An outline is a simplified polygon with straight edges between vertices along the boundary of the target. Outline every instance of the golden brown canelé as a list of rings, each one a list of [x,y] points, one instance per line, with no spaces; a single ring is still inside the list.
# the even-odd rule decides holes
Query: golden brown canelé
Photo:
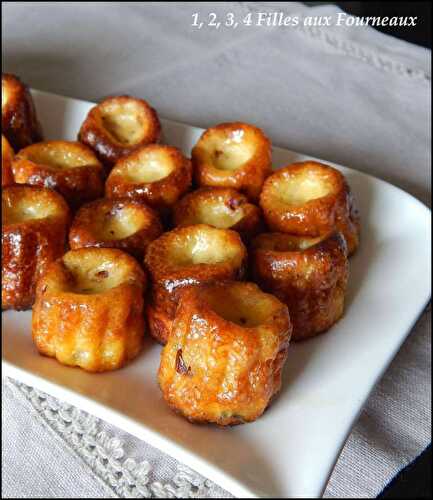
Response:
[[[112,170],[106,182],[106,196],[110,198],[122,198],[126,197],[140,199],[163,214],[167,214],[169,210],[189,189],[191,185],[192,169],[190,160],[184,156],[180,150],[171,146],[153,144],[139,149],[130,155],[118,161]]]
[[[140,147],[159,141],[161,133],[161,125],[156,111],[144,100],[125,95],[110,97],[105,99],[91,109],[82,125],[78,135],[79,140],[93,149],[99,158],[109,170],[119,159],[131,153]]]
[[[30,92],[27,86],[22,83],[19,78],[11,74],[2,73],[2,134],[4,134],[15,151],[17,151],[35,142],[42,140],[42,132],[41,127],[37,119],[34,103]]]
[[[2,134],[2,146],[1,144],[2,152],[2,187],[13,184],[14,180],[11,167],[13,158],[14,156],[14,152],[12,148],[6,138]]]
[[[173,218],[174,226],[180,227],[202,223],[225,229],[231,229],[237,231],[245,241],[263,231],[264,227],[260,208],[248,202],[247,196],[231,188],[202,188],[185,195],[175,206],[173,212]]]
[[[271,172],[271,144],[260,128],[241,122],[232,123],[224,123],[208,129],[204,132],[192,151],[192,158],[195,182],[200,186],[227,187],[234,188],[242,192],[252,201],[257,201],[264,181]]]
[[[239,234],[234,231],[225,229],[219,229],[203,224],[197,224],[192,226],[177,228],[162,235],[148,246],[144,262],[151,279],[151,300],[147,309],[149,329],[154,338],[163,344],[167,341],[174,315],[179,299],[185,288],[218,280],[231,279],[242,279],[245,273],[247,254]]]
[[[293,328],[292,340],[300,340],[314,336],[329,329],[343,314],[348,275],[347,244],[341,233],[334,233],[328,236],[316,238],[297,237],[282,233],[266,233],[255,238],[250,249],[250,261],[254,280],[263,290],[273,294],[288,306]]]
[[[72,208],[77,208],[82,204],[102,196],[104,191],[104,176],[103,167],[91,149],[78,142],[62,141],[47,141],[34,144],[18,152],[12,163],[13,174],[16,182],[26,184],[48,187],[60,192]]]
[[[39,187],[14,185],[2,188],[2,309],[11,309],[22,310],[30,308],[34,301],[36,282],[45,271],[50,263],[62,255],[65,250],[67,227],[69,220],[69,209],[63,198],[57,193],[51,190]]]
[[[86,247],[100,247],[117,248],[130,254],[140,260],[144,258],[145,251],[150,242],[159,237],[164,230],[156,212],[139,200],[127,199],[116,200],[103,198],[89,203],[82,206],[75,215],[69,234],[69,242],[71,249]]]
[[[359,216],[353,196],[345,177],[333,167],[313,161],[307,161],[293,164],[280,169],[267,178],[260,196],[260,203],[266,221],[271,231],[287,233],[300,236],[313,237],[322,236],[334,231],[340,231],[346,239],[348,247],[349,255],[353,254],[358,246],[360,226]]]
[[[32,334],[34,343],[41,354],[56,358],[60,363],[71,366],[78,366],[88,371],[97,372],[112,370],[122,367],[125,363],[137,356],[141,348],[145,328],[143,308],[144,304],[143,298],[146,282],[145,274],[136,260],[129,255],[117,249],[83,248],[69,251],[61,258],[50,265],[47,271],[38,283],[32,319]]]
[[[194,422],[231,425],[254,421],[260,416],[280,389],[282,370],[286,359],[291,330],[291,325],[287,307],[272,295],[262,292],[254,283],[221,282],[216,284],[197,287],[185,291],[180,300],[169,339],[162,352],[158,378],[164,397],[172,409]]]

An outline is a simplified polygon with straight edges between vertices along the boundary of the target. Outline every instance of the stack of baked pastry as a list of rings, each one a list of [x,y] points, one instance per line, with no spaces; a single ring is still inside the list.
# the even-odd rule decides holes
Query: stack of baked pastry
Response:
[[[290,338],[296,342],[326,331],[342,316],[348,277],[348,257],[356,251],[359,239],[359,217],[348,185],[342,173],[330,166],[311,161],[291,164],[272,173],[271,144],[260,128],[239,122],[221,124],[205,130],[192,150],[190,159],[178,148],[160,143],[162,129],[156,111],[144,100],[126,96],[109,97],[91,109],[80,128],[77,141],[44,141],[29,90],[16,76],[2,74],[2,309],[32,309],[32,336],[38,351],[65,364],[96,372],[117,369],[139,354],[146,329],[163,346],[158,379],[164,397],[172,408],[190,420],[225,425],[252,421],[262,414],[280,388]]]

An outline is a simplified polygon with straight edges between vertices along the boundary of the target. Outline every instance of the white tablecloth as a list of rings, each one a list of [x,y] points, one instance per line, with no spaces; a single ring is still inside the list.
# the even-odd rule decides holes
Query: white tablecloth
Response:
[[[300,4],[252,2],[144,4],[121,3],[26,3],[2,2],[2,70],[18,74],[33,87],[83,99],[96,100],[109,94],[130,93],[148,99],[162,116],[204,127],[221,121],[241,120],[262,126],[276,144],[368,172],[396,184],[428,204],[430,200],[430,108],[431,77],[430,51],[381,34],[369,27],[272,27],[244,26],[216,29],[205,26],[200,31],[191,26],[194,11],[204,17],[211,11],[225,18],[227,11],[241,17],[261,11],[282,12],[304,16],[336,15],[338,8],[331,6],[308,8]],[[2,406],[3,444],[2,452],[3,492],[4,497],[68,497],[187,496],[210,497],[230,496],[226,492],[145,443],[86,414],[9,379],[3,382]],[[369,400],[345,446],[325,492],[326,497],[375,497],[399,470],[421,453],[431,440],[430,315],[425,312]]]

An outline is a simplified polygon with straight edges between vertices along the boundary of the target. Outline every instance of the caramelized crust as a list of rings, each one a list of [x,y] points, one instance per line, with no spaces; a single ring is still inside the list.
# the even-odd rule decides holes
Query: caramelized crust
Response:
[[[13,184],[14,182],[11,166],[14,154],[13,150],[6,138],[2,134],[2,147],[1,145],[2,151],[2,187]]]
[[[60,363],[71,366],[78,366],[88,371],[97,372],[112,370],[119,368],[139,354],[145,328],[143,310],[143,296],[145,288],[145,274],[134,258],[117,249],[83,248],[67,252],[62,258],[51,264],[46,273],[38,283],[32,319],[32,334],[34,343],[41,354],[56,358]]]
[[[13,171],[16,182],[47,187],[54,189],[62,194],[72,208],[76,208],[86,202],[102,196],[104,191],[104,183],[103,178],[104,174],[102,165],[91,150],[79,142],[59,141],[47,141],[34,144],[20,151],[16,156],[12,164]]]
[[[192,175],[191,162],[176,147],[155,144],[141,148],[130,155],[118,161],[112,170],[106,182],[106,196],[112,198],[127,197],[141,200],[165,215],[168,211],[190,188]]]
[[[359,215],[352,195],[349,186],[344,177],[339,171],[327,165],[311,161],[292,164],[278,170],[267,178],[260,196],[260,202],[267,224],[272,231],[283,232],[295,235],[310,237],[319,237],[334,231],[340,231],[346,239],[350,256],[354,253],[359,243],[359,232],[360,228]]]
[[[235,231],[224,229],[219,229],[203,224],[198,224],[191,226],[178,228],[164,234],[149,245],[145,257],[145,265],[150,275],[152,284],[151,301],[148,311],[148,321],[151,334],[162,344],[166,342],[177,305],[181,295],[186,288],[204,283],[227,279],[241,279],[245,272],[247,253],[239,235]]]
[[[69,235],[69,242],[71,249],[86,247],[102,247],[117,248],[126,252],[141,260],[149,243],[160,236],[163,232],[163,228],[158,216],[153,210],[140,201],[128,199],[119,200],[105,199],[100,199],[85,205],[80,208],[73,221]]]
[[[173,212],[173,220],[175,226],[187,226],[202,223],[211,225],[218,228],[227,229],[231,229],[239,232],[244,241],[247,241],[253,236],[259,233],[264,229],[261,214],[261,210],[256,206],[248,202],[246,196],[231,188],[202,188],[184,196],[176,205]]]
[[[171,329],[175,310],[178,304],[173,303],[169,303],[170,315],[165,308],[155,305],[157,301],[152,301],[152,297],[150,301],[146,306],[146,315],[148,328],[150,333],[156,341],[162,345],[165,345],[169,336]]]
[[[28,87],[21,82],[18,77],[10,74],[2,73],[2,132],[8,140],[15,151],[17,151],[35,142],[42,140],[42,131],[39,123],[37,119],[34,103]]]
[[[2,188],[2,309],[12,309],[21,310],[30,308],[34,301],[36,282],[45,271],[50,263],[62,255],[65,249],[67,226],[69,218],[69,208],[61,196],[52,190],[36,187],[15,185]]]
[[[195,180],[199,186],[229,187],[234,188],[242,192],[253,201],[257,200],[264,181],[271,172],[271,144],[261,129],[245,123],[235,122],[231,123],[224,123],[208,129],[204,132],[192,151],[192,158]]]
[[[230,425],[254,421],[264,412],[272,397],[280,390],[282,369],[286,359],[291,330],[291,325],[287,307],[271,295],[264,293],[253,283],[221,282],[216,284],[188,289],[182,296],[175,317],[171,334],[162,352],[158,379],[163,394],[170,407],[193,422],[208,422],[223,425]]]
[[[109,169],[121,158],[131,153],[137,149],[145,145],[158,142],[161,134],[161,126],[156,111],[144,100],[128,96],[113,96],[105,99],[91,109],[82,125],[78,135],[79,140],[92,148],[103,163]]]
[[[329,329],[343,315],[348,273],[347,246],[344,237],[339,233],[331,234],[323,239],[298,237],[282,233],[268,233],[258,236],[252,243],[250,258],[254,279],[262,289],[273,294],[288,306],[293,327],[293,340],[300,340],[314,336]]]

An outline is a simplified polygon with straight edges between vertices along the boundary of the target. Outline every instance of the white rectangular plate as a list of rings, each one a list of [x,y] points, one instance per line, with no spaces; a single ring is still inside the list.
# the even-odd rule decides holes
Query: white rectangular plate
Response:
[[[410,195],[382,181],[353,170],[336,166],[346,175],[358,201],[362,219],[362,242],[359,251],[350,262],[350,276],[346,315],[325,335],[290,347],[281,394],[257,422],[226,429],[193,425],[170,411],[162,399],[156,380],[160,346],[148,341],[141,355],[127,367],[116,372],[93,375],[78,369],[65,367],[52,360],[39,356],[31,340],[30,325],[31,313],[2,312],[3,337],[2,341],[4,373],[79,407],[123,429],[157,447],[216,482],[237,497],[317,497],[321,495],[333,466],[355,420],[370,392],[394,356],[429,299],[431,287],[430,279],[431,247],[430,211]],[[35,102],[47,138],[75,139],[81,123],[92,104],[36,91]],[[187,155],[203,130],[190,126],[162,120],[165,142],[180,147]],[[307,157],[274,147],[273,156],[275,168]]]

